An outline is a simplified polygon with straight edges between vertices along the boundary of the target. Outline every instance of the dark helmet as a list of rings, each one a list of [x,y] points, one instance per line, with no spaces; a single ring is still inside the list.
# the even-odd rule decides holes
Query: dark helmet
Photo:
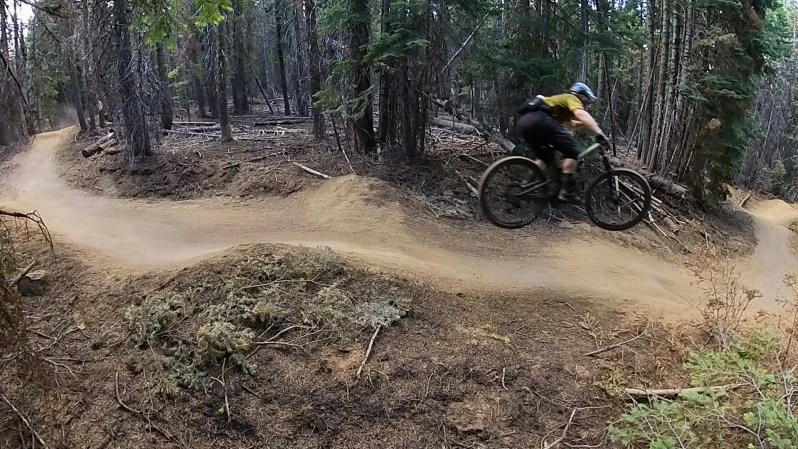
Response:
[[[597,98],[591,89],[587,84],[580,82],[576,82],[571,86],[570,91],[571,93],[578,94],[585,96],[590,102],[594,102]]]

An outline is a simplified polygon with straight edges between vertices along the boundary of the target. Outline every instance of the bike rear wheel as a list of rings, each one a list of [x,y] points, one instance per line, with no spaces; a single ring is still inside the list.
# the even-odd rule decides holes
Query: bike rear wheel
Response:
[[[606,172],[594,179],[587,189],[585,196],[585,205],[588,216],[596,225],[606,230],[617,231],[629,229],[637,224],[646,217],[651,207],[652,195],[651,189],[646,179],[635,171],[626,169],[616,169],[610,172]]]
[[[491,165],[482,175],[479,186],[479,200],[481,209],[486,219],[496,226],[507,229],[516,229],[528,225],[539,216],[551,196],[550,190],[556,187],[555,183],[549,182],[543,171],[530,159],[518,156],[512,156],[500,160]],[[538,184],[531,194],[521,194]]]

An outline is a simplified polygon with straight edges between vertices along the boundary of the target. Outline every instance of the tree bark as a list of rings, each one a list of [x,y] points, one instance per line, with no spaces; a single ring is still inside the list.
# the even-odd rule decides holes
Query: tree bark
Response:
[[[219,121],[221,129],[221,142],[229,142],[233,140],[232,135],[232,131],[229,119],[227,100],[227,77],[225,47],[227,22],[223,20],[216,28],[216,46],[217,78]]]
[[[216,56],[218,43],[216,37],[216,32],[210,30],[208,33],[208,53],[209,69],[206,74],[206,81],[207,97],[210,108],[211,118],[215,119],[219,119],[219,98],[217,90],[218,76],[218,61]]]
[[[395,66],[389,67],[386,66],[379,70],[379,111],[378,134],[378,140],[381,144],[386,145],[395,139],[394,133],[396,118],[396,97],[395,92],[393,92],[395,76]],[[381,32],[384,34],[389,34],[393,32],[391,12],[391,0],[382,0],[381,11]]]
[[[319,49],[317,28],[316,9],[316,5],[314,0],[304,0],[305,8],[306,28],[308,44],[309,68],[309,83],[314,136],[318,139],[322,139],[326,136],[325,121],[321,108],[314,104],[314,97],[321,89],[321,72],[322,56]]]
[[[296,51],[295,58],[295,65],[296,71],[294,79],[295,101],[297,114],[303,116],[307,116],[307,108],[304,101],[305,93],[305,67],[303,46],[298,42],[301,38],[301,26],[298,9],[302,7],[302,2],[297,2],[293,10],[294,46]]]
[[[647,158],[652,150],[650,143],[653,127],[653,113],[655,74],[655,52],[654,48],[655,36],[655,4],[654,0],[648,0],[648,4],[646,20],[649,28],[649,33],[646,48],[646,56],[647,68],[645,72],[645,90],[643,93],[643,100],[642,115],[639,119],[641,126],[641,130],[640,137],[637,144],[638,148],[637,157],[643,159]]]
[[[587,82],[588,79],[589,65],[588,36],[589,32],[589,21],[590,7],[589,0],[580,0],[580,14],[581,32],[580,67],[580,81]]]
[[[234,53],[233,51],[235,69],[231,84],[233,97],[234,111],[236,115],[242,115],[248,113],[250,109],[248,99],[246,94],[247,76],[245,66],[245,61],[247,57],[246,47],[243,35],[243,25],[242,21],[244,17],[242,4],[240,0],[233,1],[233,7],[235,11],[233,15],[235,25],[232,33]]]
[[[649,144],[650,150],[645,162],[651,168],[655,167],[658,154],[662,150],[659,146],[660,138],[667,108],[665,101],[666,88],[668,77],[668,63],[670,43],[671,19],[671,0],[663,0],[661,15],[661,28],[659,50],[659,73],[657,77],[656,97],[654,119],[654,123],[660,124],[653,129],[652,137]]]
[[[365,60],[365,49],[369,41],[369,35],[370,13],[368,0],[351,0],[351,8],[350,13],[354,17],[350,32],[350,43],[349,48],[352,60],[351,69],[351,75],[354,85],[354,97],[358,106],[358,110],[354,111],[352,124],[355,132],[356,149],[364,153],[376,151],[376,142],[374,136],[370,73],[370,65]]]
[[[133,166],[145,157],[152,154],[150,138],[148,133],[142,100],[139,94],[138,77],[133,67],[133,56],[131,40],[129,31],[130,23],[130,15],[127,0],[114,0],[113,5],[113,11],[116,20],[114,24],[117,56],[117,67],[119,82],[119,92],[122,99],[122,110],[125,134],[127,144],[124,153],[125,160]]]
[[[162,128],[168,130],[172,130],[173,114],[173,105],[170,85],[168,75],[168,70],[164,46],[163,42],[156,44],[156,59],[159,85],[160,111],[160,119]]]
[[[288,92],[285,63],[284,58],[282,20],[281,14],[282,8],[282,0],[275,0],[274,10],[276,29],[276,51],[279,67],[281,88],[283,96],[284,106],[284,115],[291,115],[291,111]]]

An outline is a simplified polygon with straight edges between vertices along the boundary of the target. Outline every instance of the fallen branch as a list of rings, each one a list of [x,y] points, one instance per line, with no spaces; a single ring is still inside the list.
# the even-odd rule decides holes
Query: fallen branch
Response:
[[[466,185],[471,192],[473,196],[478,198],[479,197],[479,193],[476,187],[473,186],[463,174],[456,170],[455,171],[455,172],[461,179]]]
[[[711,391],[731,389],[739,388],[747,384],[728,384],[730,385],[703,387],[682,388],[666,389],[651,389],[625,388],[624,391],[627,395],[634,399],[646,398],[654,396],[666,398],[673,398],[677,397],[683,393],[706,393]]]
[[[649,324],[647,323],[646,327],[641,333],[636,336],[624,341],[602,348],[584,354],[584,356],[594,356],[611,350],[632,342],[640,338],[647,333],[649,328]]]
[[[552,449],[563,441],[566,436],[569,429],[573,421],[577,409],[574,409],[571,414],[569,420],[564,429],[562,435],[556,440],[551,443],[546,443],[545,437],[542,444],[543,449]]]
[[[145,413],[138,410],[134,409],[123,402],[119,390],[119,374],[118,370],[115,374],[115,391],[116,399],[120,406],[125,410],[142,419],[147,421],[148,426],[155,430],[163,436],[169,440],[174,441],[175,439],[173,436],[164,430],[153,424],[149,418]]]
[[[10,282],[9,287],[9,288],[13,288],[22,278],[30,272],[37,263],[37,261],[33,260],[27,267]]]
[[[378,334],[381,329],[381,325],[378,325],[371,339],[367,349],[366,353],[362,362],[357,370],[356,377],[359,378],[365,365],[367,362],[372,350],[375,341]]]
[[[483,166],[488,167],[489,165],[488,163],[481,160],[468,154],[463,153],[463,154],[458,155],[458,158],[466,158],[478,163]]]
[[[26,426],[40,444],[46,449],[48,446],[39,433],[35,429],[32,424],[31,420],[24,415],[5,395],[0,394],[0,398],[2,398],[5,403],[15,412],[20,419]]]
[[[309,173],[320,177],[326,179],[330,179],[331,177],[330,176],[325,174],[309,168],[305,166],[295,162],[291,162],[295,165],[305,171]]]

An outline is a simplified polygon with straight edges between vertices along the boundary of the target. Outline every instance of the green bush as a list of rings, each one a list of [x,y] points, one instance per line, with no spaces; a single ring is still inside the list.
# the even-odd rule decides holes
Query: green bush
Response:
[[[145,299],[141,305],[128,307],[125,317],[136,341],[139,346],[148,346],[156,339],[184,316],[186,303],[185,295],[175,294],[166,294]]]
[[[682,393],[676,401],[653,398],[649,403],[638,404],[609,427],[609,437],[612,442],[635,447],[647,447],[653,449],[688,448],[756,448],[793,449],[798,447],[798,421],[793,414],[792,405],[798,383],[791,370],[782,368],[784,360],[778,359],[786,353],[774,333],[759,333],[750,338],[745,345],[734,345],[724,351],[702,350],[691,353],[684,366],[695,387],[713,387],[697,392]],[[717,386],[730,386],[736,393],[732,394]]]

